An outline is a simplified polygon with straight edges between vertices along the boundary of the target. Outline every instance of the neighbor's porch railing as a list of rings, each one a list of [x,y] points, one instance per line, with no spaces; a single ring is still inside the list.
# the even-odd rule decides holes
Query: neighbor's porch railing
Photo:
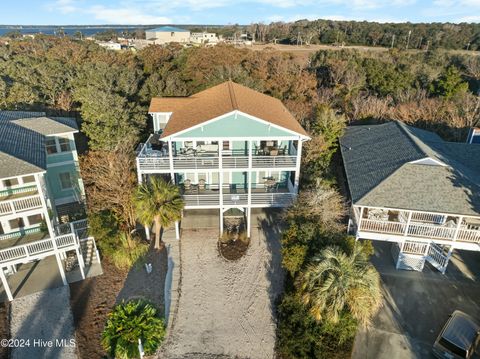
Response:
[[[26,260],[26,261],[40,258],[49,255],[49,251],[53,253],[54,249],[53,241],[50,239],[43,239],[37,241],[0,250],[0,263],[3,263],[11,261]],[[68,250],[70,246],[73,250],[78,244],[76,238],[73,234],[66,234],[68,235],[59,236],[54,238],[56,245],[58,249]]]
[[[428,238],[444,240],[455,240],[465,242],[469,242],[480,243],[480,231],[460,228],[457,234],[457,228],[425,223],[412,222],[408,225],[408,229],[406,223],[390,221],[373,220],[364,218],[361,218],[359,231],[399,235],[405,235],[415,237]],[[457,235],[455,239],[456,232]]]
[[[32,195],[34,196],[23,197],[16,199],[9,200],[0,202],[0,215],[8,215],[33,209],[42,207],[42,204],[40,195]]]

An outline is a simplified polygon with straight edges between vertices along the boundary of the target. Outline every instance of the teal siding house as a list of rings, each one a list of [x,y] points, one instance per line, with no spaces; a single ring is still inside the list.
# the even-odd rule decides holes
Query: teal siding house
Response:
[[[40,260],[38,267],[52,263],[57,267],[63,284],[80,279],[101,272],[99,257],[96,248],[95,240],[87,234],[85,195],[78,162],[78,156],[74,137],[78,130],[75,119],[63,117],[48,117],[42,112],[0,111],[0,275],[6,299],[13,300],[15,292],[29,292],[28,288],[17,287],[22,283],[23,268],[29,268],[30,263]],[[47,281],[52,278],[38,278]]]
[[[219,226],[222,233],[224,213],[233,208],[243,212],[247,223],[247,233],[250,238],[251,212],[252,208],[284,207],[292,204],[298,193],[302,144],[309,139],[308,134],[279,100],[233,82],[228,81],[188,97],[152,98],[149,113],[153,119],[154,132],[147,141],[138,148],[137,162],[138,180],[142,183],[148,176],[160,175],[180,186],[186,205],[185,210],[218,209],[220,221]],[[177,224],[177,238],[179,233]]]

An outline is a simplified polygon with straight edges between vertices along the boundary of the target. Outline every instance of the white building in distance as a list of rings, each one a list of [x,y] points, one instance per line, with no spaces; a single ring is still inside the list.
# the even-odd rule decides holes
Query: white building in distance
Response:
[[[190,41],[193,43],[200,44],[216,44],[220,41],[215,33],[200,32],[202,33],[191,33],[190,37]]]
[[[164,26],[154,29],[146,30],[145,34],[146,36],[146,40],[153,40],[155,44],[163,44],[172,42],[185,43],[190,42],[190,31],[183,29],[171,26]]]

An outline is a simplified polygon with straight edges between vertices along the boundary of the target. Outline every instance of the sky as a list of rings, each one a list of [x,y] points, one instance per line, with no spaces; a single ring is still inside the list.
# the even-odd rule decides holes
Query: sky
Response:
[[[112,24],[132,25],[139,24],[145,25],[154,24],[248,24],[255,22],[293,21],[303,19],[362,20],[384,22],[480,22],[480,0],[256,0],[128,0],[23,0],[11,1],[3,0],[0,13],[0,24],[9,25],[17,24],[24,25],[89,25]]]

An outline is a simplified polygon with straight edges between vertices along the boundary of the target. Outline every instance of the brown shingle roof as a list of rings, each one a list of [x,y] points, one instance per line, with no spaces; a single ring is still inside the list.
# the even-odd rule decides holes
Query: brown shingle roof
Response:
[[[153,98],[151,102],[149,112],[173,112],[173,113],[164,130],[162,137],[166,137],[197,125],[227,113],[237,110],[305,136],[309,136],[306,132],[287,109],[280,100],[255,91],[247,87],[238,84],[231,81],[228,81],[188,97],[162,98]]]

